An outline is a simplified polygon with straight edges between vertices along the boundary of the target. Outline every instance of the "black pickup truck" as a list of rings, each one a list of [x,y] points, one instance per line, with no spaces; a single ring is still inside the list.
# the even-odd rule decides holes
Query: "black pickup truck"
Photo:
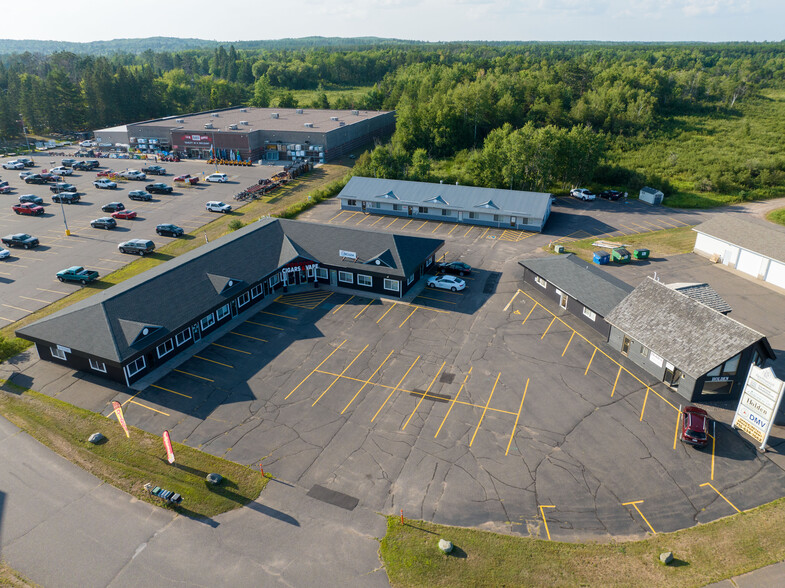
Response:
[[[31,235],[21,233],[4,236],[1,240],[2,244],[11,247],[22,247],[26,249],[35,247],[39,245],[39,240]]]

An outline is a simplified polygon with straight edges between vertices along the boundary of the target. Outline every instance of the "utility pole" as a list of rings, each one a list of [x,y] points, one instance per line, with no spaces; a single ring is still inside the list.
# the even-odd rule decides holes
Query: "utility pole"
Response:
[[[20,120],[25,138],[28,154],[31,154],[30,149],[29,142],[23,117],[23,116],[20,112],[19,117],[20,115]],[[31,156],[31,160],[33,160],[34,162],[34,160]]]

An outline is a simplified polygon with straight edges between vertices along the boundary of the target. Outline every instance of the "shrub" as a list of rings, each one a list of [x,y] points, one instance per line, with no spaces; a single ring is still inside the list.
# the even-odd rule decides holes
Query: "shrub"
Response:
[[[234,219],[228,224],[228,228],[233,231],[235,231],[243,227],[244,223],[240,220],[238,219]]]

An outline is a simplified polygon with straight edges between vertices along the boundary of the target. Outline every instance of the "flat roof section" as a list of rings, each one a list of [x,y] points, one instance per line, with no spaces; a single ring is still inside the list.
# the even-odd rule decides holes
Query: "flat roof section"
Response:
[[[204,125],[210,123],[215,127],[210,130],[243,134],[261,130],[268,131],[297,131],[325,133],[363,121],[390,114],[390,111],[368,111],[274,108],[237,107],[236,108],[175,116],[127,124],[129,133],[138,133],[143,127],[160,127],[172,130],[204,130]],[[237,129],[231,129],[229,125],[237,125]],[[307,128],[306,123],[314,125]]]

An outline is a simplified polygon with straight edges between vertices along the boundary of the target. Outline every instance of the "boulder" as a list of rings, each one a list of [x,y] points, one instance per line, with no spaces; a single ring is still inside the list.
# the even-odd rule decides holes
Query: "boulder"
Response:
[[[213,485],[217,485],[221,483],[223,479],[223,477],[219,474],[215,473],[211,473],[206,476],[206,481],[211,484]]]
[[[105,436],[99,432],[98,432],[91,434],[88,440],[90,443],[97,444],[101,442],[105,439]]]
[[[668,565],[674,560],[673,553],[669,551],[670,552],[665,552],[660,554],[660,559],[661,563],[665,565]]]
[[[444,539],[440,539],[438,544],[439,548],[443,553],[448,554],[453,550],[453,544],[449,541]]]

